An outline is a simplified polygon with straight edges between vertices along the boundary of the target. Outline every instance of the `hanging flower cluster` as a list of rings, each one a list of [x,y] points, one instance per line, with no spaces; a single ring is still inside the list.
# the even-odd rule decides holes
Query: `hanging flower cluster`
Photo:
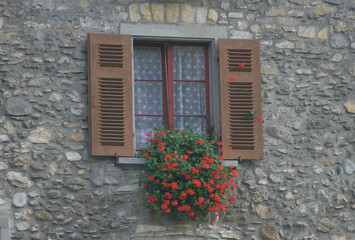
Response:
[[[147,134],[148,147],[141,151],[141,156],[146,157],[146,166],[150,174],[147,178],[141,181],[149,194],[145,204],[147,207],[152,209],[152,213],[191,217],[198,215],[206,216],[210,212],[222,212],[226,211],[228,203],[232,204],[236,199],[234,193],[236,188],[235,179],[238,175],[237,171],[233,165],[226,167],[222,166],[223,156],[219,156],[219,152],[225,152],[220,141],[207,138],[201,134],[196,133],[188,126],[183,130],[170,131],[161,128],[152,133]]]

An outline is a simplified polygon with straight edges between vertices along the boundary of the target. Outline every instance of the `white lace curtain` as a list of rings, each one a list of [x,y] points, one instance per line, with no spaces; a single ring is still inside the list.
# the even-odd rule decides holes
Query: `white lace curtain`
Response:
[[[173,46],[173,69],[174,115],[189,115],[191,116],[174,116],[174,124],[176,128],[184,128],[184,126],[189,125],[197,131],[201,131],[206,125],[206,117],[193,117],[192,115],[206,115],[206,91],[205,78],[205,59],[204,48],[199,46]],[[134,58],[135,98],[135,114],[147,114],[148,116],[135,116],[135,128],[136,148],[141,148],[145,146],[146,132],[153,131],[153,127],[165,125],[165,116],[151,116],[152,114],[160,115],[165,114],[164,107],[163,76],[161,52],[161,48],[157,47],[134,47]],[[147,81],[137,81],[137,79],[142,80]],[[161,80],[159,81],[151,81],[153,80]]]

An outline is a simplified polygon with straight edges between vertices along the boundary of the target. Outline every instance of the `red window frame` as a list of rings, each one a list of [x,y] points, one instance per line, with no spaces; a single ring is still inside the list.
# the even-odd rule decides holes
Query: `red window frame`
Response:
[[[163,102],[164,114],[135,114],[135,116],[165,116],[165,125],[166,129],[170,130],[174,130],[174,117],[206,117],[206,126],[209,127],[210,125],[210,109],[209,78],[209,48],[208,43],[174,42],[153,43],[149,43],[135,42],[134,47],[161,47],[162,74],[162,80],[146,79],[138,79],[134,78],[134,81],[163,81],[163,96],[164,100]],[[172,50],[173,46],[200,46],[204,48],[205,62],[205,80],[197,80],[175,79],[173,77],[173,52]],[[199,82],[205,82],[206,100],[206,115],[197,115],[175,114],[174,111],[174,81]]]

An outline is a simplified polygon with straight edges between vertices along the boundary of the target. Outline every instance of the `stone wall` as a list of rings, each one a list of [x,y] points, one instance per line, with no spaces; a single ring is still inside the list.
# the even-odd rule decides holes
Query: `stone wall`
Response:
[[[354,240],[355,231],[355,0],[213,0],[177,1],[102,0],[1,0],[0,6],[0,217],[10,219],[12,239],[195,239],[291,239]],[[138,207],[144,196],[137,183],[142,170],[117,166],[114,158],[96,158],[88,156],[87,59],[86,48],[87,32],[118,33],[122,22],[218,25],[227,26],[230,38],[255,38],[261,40],[261,49],[265,158],[261,161],[241,161],[238,168],[240,176],[237,202],[212,227],[207,220],[182,221],[163,217],[158,218],[150,216],[149,211]]]

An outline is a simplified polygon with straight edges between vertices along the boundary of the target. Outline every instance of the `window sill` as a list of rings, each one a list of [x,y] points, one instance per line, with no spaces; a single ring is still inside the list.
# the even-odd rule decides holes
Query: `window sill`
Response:
[[[126,157],[118,157],[116,160],[116,164],[119,165],[143,165],[145,164],[145,160],[144,158]],[[222,162],[222,166],[227,166],[232,165],[236,167],[238,167],[238,161],[236,160],[225,160]]]

